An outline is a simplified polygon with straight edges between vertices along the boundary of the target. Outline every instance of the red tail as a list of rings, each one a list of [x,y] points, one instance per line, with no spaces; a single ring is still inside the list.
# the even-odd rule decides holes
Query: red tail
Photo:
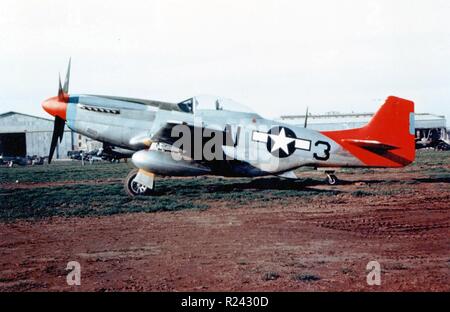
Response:
[[[405,166],[414,161],[415,157],[414,114],[414,102],[391,96],[373,117],[367,125],[362,128],[338,131],[325,131],[321,133],[332,139],[360,160],[364,164],[371,167],[400,167]]]

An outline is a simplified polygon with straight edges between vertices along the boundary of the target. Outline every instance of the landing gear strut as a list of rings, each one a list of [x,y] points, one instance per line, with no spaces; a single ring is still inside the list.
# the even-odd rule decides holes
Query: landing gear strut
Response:
[[[145,185],[135,181],[138,171],[138,169],[133,169],[127,176],[125,179],[124,184],[124,188],[127,194],[132,197],[136,196],[149,195],[153,192],[154,188],[153,184],[153,188],[150,188]]]
[[[329,185],[336,185],[338,183],[338,179],[335,174],[334,176],[334,171],[326,171],[327,177],[327,181]]]

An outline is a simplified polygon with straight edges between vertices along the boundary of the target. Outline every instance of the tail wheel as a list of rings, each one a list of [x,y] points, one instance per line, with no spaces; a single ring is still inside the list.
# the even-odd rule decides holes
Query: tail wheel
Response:
[[[125,179],[124,184],[124,188],[127,194],[133,197],[136,196],[149,195],[153,192],[152,191],[151,189],[144,185],[134,181],[135,178],[138,172],[138,169],[133,169],[127,176]]]
[[[327,181],[329,185],[336,185],[338,181],[338,178],[333,174],[329,174],[327,177]]]

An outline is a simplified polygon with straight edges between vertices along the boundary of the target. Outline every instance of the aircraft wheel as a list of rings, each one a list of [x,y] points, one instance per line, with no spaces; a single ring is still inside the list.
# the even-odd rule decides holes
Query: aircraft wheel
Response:
[[[134,179],[138,173],[138,169],[133,169],[127,176],[124,182],[124,187],[127,194],[132,197],[137,196],[150,195],[152,192],[152,190],[146,186],[134,181]]]
[[[327,176],[327,181],[329,185],[336,185],[338,181],[338,178],[333,174],[331,174]]]
[[[444,151],[449,150],[449,145],[443,142],[442,142],[438,144],[436,148],[436,149],[440,151]]]

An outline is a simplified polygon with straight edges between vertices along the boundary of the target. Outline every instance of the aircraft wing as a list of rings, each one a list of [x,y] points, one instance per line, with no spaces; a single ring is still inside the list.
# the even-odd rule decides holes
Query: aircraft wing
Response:
[[[151,142],[158,142],[167,144],[172,145],[179,140],[181,136],[172,136],[175,127],[179,126],[183,126],[188,127],[192,137],[197,133],[203,133],[207,132],[210,133],[214,133],[215,136],[219,135],[223,136],[223,143],[230,142],[231,138],[231,129],[227,128],[228,127],[223,128],[207,126],[203,124],[195,125],[191,123],[184,121],[177,121],[169,121],[154,134],[151,138]],[[175,135],[176,133],[179,131],[175,131]]]
[[[164,143],[171,145],[175,143],[178,138],[173,138],[171,135],[173,128],[178,125],[182,125],[186,123],[180,122],[174,122],[170,121],[172,122],[168,122],[161,128],[151,137],[151,141],[153,142],[157,142]]]

